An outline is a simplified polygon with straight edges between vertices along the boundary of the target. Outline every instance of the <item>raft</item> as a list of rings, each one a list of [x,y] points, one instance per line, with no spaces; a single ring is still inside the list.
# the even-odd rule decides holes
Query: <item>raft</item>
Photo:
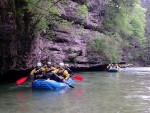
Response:
[[[35,89],[45,89],[52,90],[59,89],[63,89],[69,87],[70,84],[71,86],[74,82],[75,81],[71,78],[70,78],[65,82],[67,83],[57,82],[53,80],[47,80],[39,79],[32,82],[32,88]]]
[[[112,68],[107,71],[109,72],[118,72],[118,69],[114,68]]]

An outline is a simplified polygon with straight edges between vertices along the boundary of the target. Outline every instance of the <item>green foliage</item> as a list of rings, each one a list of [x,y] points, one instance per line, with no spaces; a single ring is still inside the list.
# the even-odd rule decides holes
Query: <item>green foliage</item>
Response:
[[[60,27],[64,29],[70,28],[74,22],[70,22],[66,20],[59,20],[61,21],[56,21],[58,22]]]
[[[79,5],[77,8],[77,9],[76,13],[78,17],[82,19],[86,19],[88,16],[88,5],[86,4],[82,5]]]
[[[122,39],[129,40],[133,38],[139,42],[141,45],[143,40],[144,35],[145,19],[145,11],[140,5],[140,1],[138,0],[111,0],[108,7],[107,8],[106,18],[103,24],[105,30],[111,32],[116,33],[122,37]]]
[[[38,30],[45,29],[49,28],[48,27],[48,21],[46,21],[46,18],[42,17],[39,22],[38,22],[36,27],[37,27]]]
[[[97,37],[96,39],[89,43],[89,47],[91,48],[91,51],[95,51],[97,52],[102,56],[107,58],[107,60],[109,60],[111,62],[118,62],[119,58],[118,45],[117,47],[116,42],[113,41],[109,38],[110,36],[103,35],[105,36]]]
[[[127,55],[129,56],[127,56],[130,62],[133,61],[134,57],[133,55],[129,54]]]
[[[143,60],[144,58],[145,53],[142,51],[138,51],[134,52],[134,51],[128,55],[129,62],[130,61],[136,60],[140,58],[141,60],[141,56]]]
[[[132,25],[133,36],[135,36],[138,42],[141,44],[143,43],[142,40],[145,33],[145,28],[144,30],[145,26],[145,21],[146,23],[145,16],[145,9],[140,6],[141,5],[136,5],[134,8],[134,9],[130,18],[131,18],[130,24]]]
[[[103,52],[104,48],[103,48],[105,44],[105,39],[103,38],[98,38],[94,40],[92,40],[94,41],[90,43],[90,45],[93,49],[98,51],[99,55],[100,54]]]
[[[59,14],[59,11],[57,7],[53,5],[55,4],[51,2],[48,2],[48,11],[52,13],[53,14]]]
[[[17,11],[17,16],[21,19],[23,20],[24,14],[24,10],[23,12],[22,8],[18,8]]]
[[[33,25],[36,25],[35,30],[36,31],[43,30],[41,29],[46,29],[50,26],[48,25],[52,25],[55,20],[57,20],[56,18],[58,17],[54,15],[58,14],[59,16],[59,11],[53,0],[52,1],[48,0],[30,0],[28,5],[28,9],[31,11],[34,16],[32,18],[33,21],[32,22]]]
[[[118,0],[116,1],[111,1],[111,6],[108,7],[107,12],[107,17],[105,23],[104,21],[104,25],[105,29],[106,29],[112,32],[116,32],[118,33],[123,32],[126,36],[127,34],[127,36],[132,34],[131,30],[131,26],[129,22],[130,22],[128,17],[129,17],[128,13],[129,13],[130,8],[125,6],[124,7],[123,0]]]
[[[118,48],[116,47],[118,47],[115,43],[110,41],[110,42],[108,41],[107,43],[106,41],[105,48],[106,46],[104,53],[105,51],[105,54],[107,57],[111,62],[111,63],[116,62],[120,61],[119,60],[119,55]]]

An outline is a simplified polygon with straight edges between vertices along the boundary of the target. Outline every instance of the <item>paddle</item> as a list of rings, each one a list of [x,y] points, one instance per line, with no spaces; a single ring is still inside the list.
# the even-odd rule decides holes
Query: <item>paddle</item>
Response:
[[[23,77],[16,81],[17,84],[20,85],[24,83],[30,75],[26,76],[28,77]],[[36,72],[40,71],[40,69],[36,71]]]
[[[15,82],[19,85],[25,82],[26,81],[28,77],[24,77],[20,79]]]
[[[78,75],[74,75],[74,77],[73,75],[74,79],[81,81],[83,81],[83,77]]]
[[[30,75],[26,76],[28,77],[23,77],[16,81],[17,84],[19,85],[24,83]],[[39,71],[41,71],[41,68],[37,70],[36,70],[35,74],[36,73]],[[46,66],[43,66],[44,69]],[[32,76],[32,75],[31,74],[31,76]]]
[[[73,88],[75,87],[71,85],[66,82],[63,83],[66,83],[69,87]]]
[[[66,83],[69,87],[73,88],[75,87],[71,85],[66,82],[63,83]],[[60,77],[58,75],[52,72],[55,76]]]

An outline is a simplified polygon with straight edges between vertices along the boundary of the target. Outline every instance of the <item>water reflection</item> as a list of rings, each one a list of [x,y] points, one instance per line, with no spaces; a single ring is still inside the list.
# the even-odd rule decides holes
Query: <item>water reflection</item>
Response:
[[[77,88],[79,89],[75,89],[73,92],[73,94],[74,98],[79,99],[79,100],[83,98],[85,96],[84,93],[83,89],[81,88]]]
[[[16,98],[19,103],[23,103],[26,102],[26,94],[23,92],[17,92],[16,97]]]
[[[107,74],[109,75],[109,78],[114,79],[115,78],[119,79],[121,77],[121,73],[119,72],[115,73],[111,73]]]
[[[16,107],[17,107],[16,112],[17,113],[19,113],[26,110],[27,109],[24,105],[25,102],[26,104],[27,100],[27,94],[26,96],[25,92],[21,91],[23,92],[17,92],[16,95],[16,102],[18,103]]]
[[[32,96],[37,98],[43,98],[44,96],[44,98],[48,99],[52,97],[52,96],[56,96],[56,98],[60,96],[65,94],[66,92],[67,94],[68,89],[54,90],[36,90],[32,89]],[[42,96],[42,97],[41,97],[41,96]]]

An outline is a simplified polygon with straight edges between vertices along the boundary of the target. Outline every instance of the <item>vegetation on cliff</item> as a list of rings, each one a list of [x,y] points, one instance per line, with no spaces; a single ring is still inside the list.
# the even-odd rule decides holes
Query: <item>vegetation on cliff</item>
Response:
[[[106,20],[104,22],[104,27],[106,30],[114,33],[115,32],[119,34],[123,39],[136,38],[136,39],[140,44],[141,42],[139,41],[141,41],[144,35],[145,21],[145,12],[146,10],[140,6],[140,4],[139,0],[112,0],[108,6],[106,16]]]
[[[146,22],[145,18],[145,14],[146,10],[140,6],[140,0],[111,0],[106,4],[105,5],[105,11],[104,20],[102,25],[101,28],[104,34],[105,35],[101,36],[96,35],[96,39],[94,40],[90,43],[91,51],[95,51],[99,53],[103,58],[108,60],[111,62],[117,62],[121,61],[122,58],[123,60],[122,56],[126,56],[126,58],[129,61],[137,60],[139,57],[143,56],[143,59],[146,53],[143,51],[132,51],[131,53],[131,50],[138,47],[139,48],[145,48],[147,44],[147,41],[145,37],[144,38],[145,30],[145,22]],[[128,54],[124,53],[123,52],[121,49],[126,49],[129,48]]]
[[[111,61],[112,62],[118,62],[121,58],[121,54],[120,48],[123,48],[134,47],[138,45],[140,47],[144,47],[146,43],[146,39],[144,37],[145,29],[144,31],[145,25],[145,9],[141,7],[140,2],[140,0],[109,0],[111,1],[107,1],[107,3],[103,4],[105,10],[104,11],[102,16],[104,16],[104,20],[101,27],[101,25],[99,25],[99,26],[103,33],[104,33],[104,37],[98,36],[96,36],[97,39],[92,41],[90,45],[92,51],[94,50],[98,52],[101,56],[106,56],[107,60]],[[32,26],[34,26],[34,32],[44,29],[54,30],[57,24],[63,28],[66,28],[72,25],[74,20],[68,21],[67,19],[61,18],[61,9],[58,3],[62,4],[67,5],[69,1],[65,0],[58,1],[54,0],[51,1],[47,0],[44,1],[40,0],[22,0],[28,4],[27,6],[26,4],[28,10],[32,15]],[[88,17],[88,13],[90,6],[90,4],[85,2],[77,6],[75,10],[76,16],[81,19],[81,23],[80,23],[84,28],[84,24]],[[133,57],[128,57],[130,60],[134,59],[139,56],[137,51],[136,54],[128,55]],[[22,12],[18,10],[19,14],[20,13]],[[53,34],[49,37],[52,38]],[[142,54],[141,51],[139,54]]]
[[[107,7],[106,13],[105,20],[103,23],[103,28],[106,32],[107,37],[108,36],[112,35],[111,36],[115,41],[116,39],[116,35],[118,40],[118,38],[123,41],[122,45],[120,46],[117,46],[118,49],[122,47],[121,46],[124,46],[124,48],[133,47],[133,48],[138,46],[139,47],[144,47],[147,42],[146,43],[146,39],[144,36],[145,32],[144,27],[145,29],[145,21],[146,23],[145,16],[145,9],[141,7],[140,2],[139,0],[111,0],[107,6],[106,9]],[[132,57],[132,59],[131,59],[127,56],[130,60],[136,59],[139,55],[135,55],[134,53],[131,55]],[[115,58],[117,61],[118,57],[119,56],[115,55],[117,57]],[[138,54],[138,51],[134,52],[137,54]],[[119,55],[119,51],[117,51],[118,53]],[[141,52],[139,53],[140,54],[141,54]]]
[[[10,8],[10,12],[12,10],[15,15],[17,24],[22,27],[23,26],[27,34],[33,35],[42,30],[46,34],[49,39],[55,38],[54,31],[60,30],[64,30],[63,33],[67,29],[72,29],[70,37],[77,37],[76,35],[81,37],[85,37],[85,36],[88,31],[84,31],[88,29],[88,30],[93,31],[93,40],[87,39],[84,40],[89,40],[89,43],[86,45],[91,48],[86,50],[90,53],[94,51],[98,53],[102,56],[102,60],[106,60],[109,62],[117,62],[121,61],[124,49],[129,48],[135,48],[137,47],[144,48],[146,44],[146,38],[144,38],[145,16],[145,10],[140,5],[140,0],[105,0],[107,1],[99,0],[92,1],[88,0],[84,1],[85,0],[76,0],[78,1],[72,0],[6,0],[9,4]],[[136,51],[126,55],[128,59],[132,60],[138,58],[142,54],[146,54],[141,51]],[[78,32],[73,31],[73,29],[79,29]],[[95,33],[98,32],[98,34]]]

